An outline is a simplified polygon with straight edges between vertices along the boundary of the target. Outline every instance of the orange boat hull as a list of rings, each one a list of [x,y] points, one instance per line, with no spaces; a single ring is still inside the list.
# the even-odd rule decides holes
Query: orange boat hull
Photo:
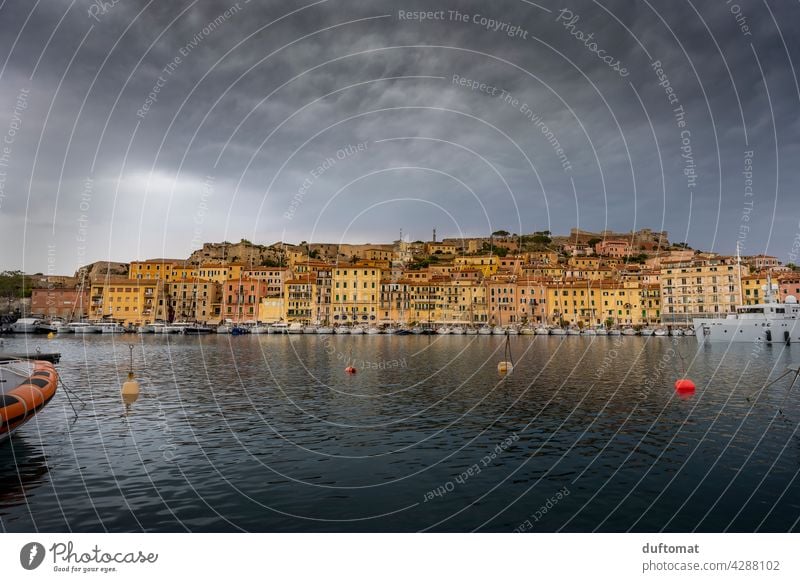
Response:
[[[46,405],[56,393],[58,380],[58,375],[52,363],[37,360],[34,365],[34,370],[28,378],[15,388],[7,392],[0,394],[0,441],[7,439],[16,429],[29,420]]]

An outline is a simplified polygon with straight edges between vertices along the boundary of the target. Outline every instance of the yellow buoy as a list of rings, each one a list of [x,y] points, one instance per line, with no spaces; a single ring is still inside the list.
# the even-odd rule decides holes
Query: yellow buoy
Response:
[[[134,379],[133,373],[129,373],[127,381],[123,383],[122,387],[121,392],[123,396],[130,395],[138,395],[140,391],[140,387],[138,381]]]
[[[55,336],[53,332],[48,332],[47,337],[47,339],[51,339],[50,340],[54,339]]]
[[[140,391],[140,387],[138,381],[135,379],[133,371],[133,345],[129,345],[130,355],[130,366],[128,374],[128,379],[122,386],[121,393],[124,397],[138,395]]]
[[[502,361],[497,364],[497,369],[499,373],[504,374],[511,373],[513,369],[513,364],[508,361]]]

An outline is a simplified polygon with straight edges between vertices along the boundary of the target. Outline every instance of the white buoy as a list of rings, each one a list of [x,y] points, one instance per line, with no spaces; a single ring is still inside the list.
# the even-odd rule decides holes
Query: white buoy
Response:
[[[130,366],[127,381],[123,383],[121,390],[122,397],[127,397],[138,396],[140,390],[140,386],[137,380],[135,379],[132,366],[133,360],[132,352],[133,352],[134,345],[129,345],[130,355]]]

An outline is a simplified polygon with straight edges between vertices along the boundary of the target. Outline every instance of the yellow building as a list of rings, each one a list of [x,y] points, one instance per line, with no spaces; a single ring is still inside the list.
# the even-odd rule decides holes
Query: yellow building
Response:
[[[284,287],[284,301],[285,310],[284,320],[292,322],[310,323],[314,319],[317,312],[317,299],[318,295],[317,291],[316,280],[314,273],[300,275],[295,278],[287,280]]]
[[[603,324],[610,321],[612,325],[641,325],[643,321],[639,283],[610,280],[601,281],[573,280],[564,282],[555,282],[548,284],[547,295],[547,303],[551,323],[559,324],[562,320],[569,324],[590,326]]]
[[[197,279],[184,279],[170,282],[166,287],[167,313],[166,320],[171,321],[194,321],[203,323],[218,322],[220,318],[220,307],[222,291],[222,285],[213,281]]]
[[[89,318],[96,320],[109,320],[118,322],[128,325],[140,325],[155,321],[158,316],[158,304],[160,292],[163,288],[163,281],[156,279],[148,279],[108,278],[100,281],[96,281],[91,284]]]
[[[362,323],[373,322],[378,319],[379,299],[381,287],[381,269],[367,263],[357,263],[351,266],[340,265],[332,269],[331,302],[331,312],[335,323]]]
[[[640,301],[642,312],[642,319],[647,324],[657,324],[661,323],[661,308],[660,285],[657,281],[654,283],[642,283],[640,289]]]
[[[230,263],[226,264],[205,264],[200,266],[197,270],[197,275],[200,279],[222,283],[233,280],[239,280],[243,278],[244,265],[236,263]]]
[[[281,321],[285,315],[285,305],[283,296],[271,296],[262,298],[258,308],[258,321],[265,323],[273,323]]]
[[[741,301],[740,275],[743,279],[750,273],[745,265],[739,266],[733,257],[701,257],[686,261],[662,261],[660,282],[662,307],[661,312],[662,322],[669,324],[687,324],[695,317],[716,317],[735,312],[736,307]]]
[[[479,255],[477,256],[458,256],[454,258],[454,264],[459,269],[477,269],[481,271],[484,277],[488,277],[496,273],[499,267],[499,257],[495,255]]]
[[[143,261],[131,261],[129,269],[129,279],[157,279],[167,281],[172,280],[174,270],[186,267],[186,260],[180,259],[169,259],[160,258],[156,259],[150,259]]]
[[[755,274],[749,275],[742,277],[743,305],[752,305],[764,302],[767,283],[767,272],[763,272]],[[773,285],[777,284],[773,280]]]

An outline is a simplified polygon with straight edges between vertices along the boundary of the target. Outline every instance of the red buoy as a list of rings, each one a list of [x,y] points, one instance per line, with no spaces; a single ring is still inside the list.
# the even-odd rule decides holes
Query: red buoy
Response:
[[[687,378],[678,379],[675,383],[675,387],[676,391],[681,392],[694,392],[696,388],[695,383],[691,380]]]
[[[351,375],[356,373],[356,368],[352,366],[349,366],[345,368],[345,371],[346,373]]]

